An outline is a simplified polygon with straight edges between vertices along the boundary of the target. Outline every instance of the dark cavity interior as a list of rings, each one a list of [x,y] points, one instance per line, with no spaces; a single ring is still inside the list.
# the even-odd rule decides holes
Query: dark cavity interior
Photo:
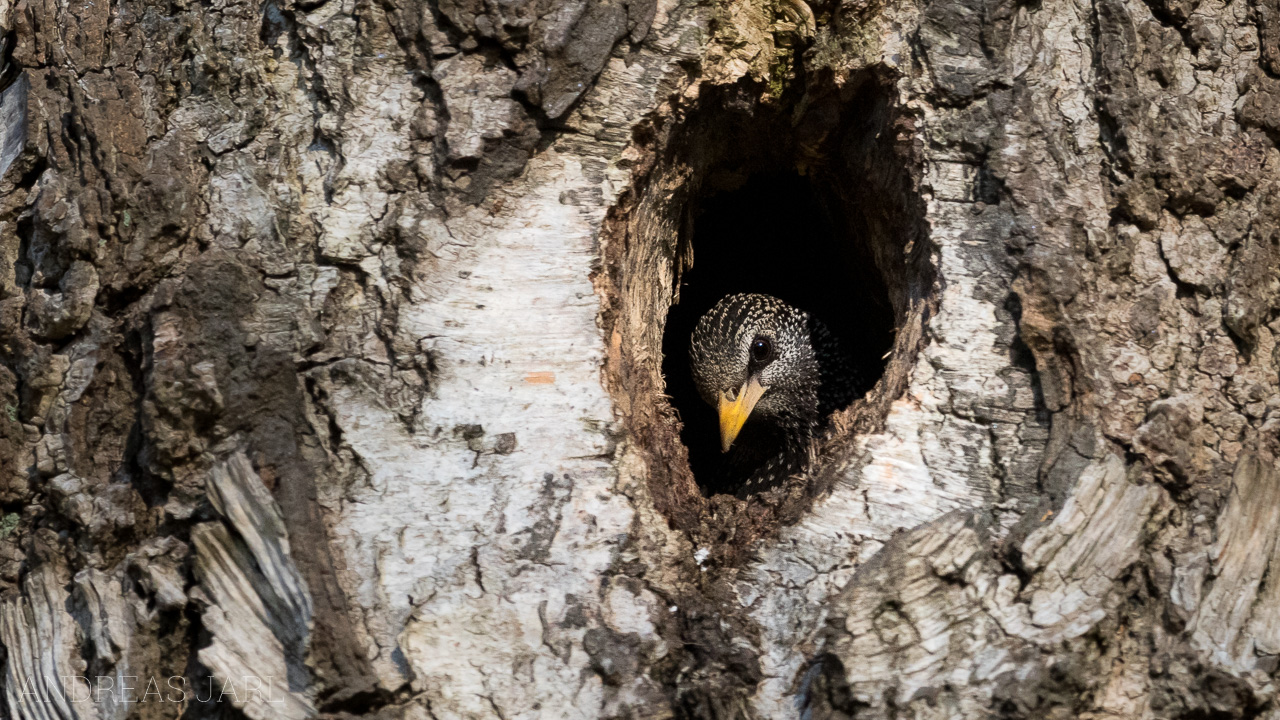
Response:
[[[663,370],[668,394],[682,421],[681,437],[687,447],[691,470],[704,496],[733,490],[709,486],[721,460],[716,412],[698,396],[689,370],[688,349],[690,336],[698,319],[724,295],[739,291],[771,294],[822,319],[854,355],[868,390],[882,375],[893,340],[895,311],[868,241],[869,229],[861,216],[844,210],[845,203],[814,180],[792,172],[760,173],[745,179],[737,175],[711,176],[705,195],[692,201],[692,223],[685,223],[683,243],[693,248],[694,265],[681,279],[678,303],[670,307],[663,340]]]

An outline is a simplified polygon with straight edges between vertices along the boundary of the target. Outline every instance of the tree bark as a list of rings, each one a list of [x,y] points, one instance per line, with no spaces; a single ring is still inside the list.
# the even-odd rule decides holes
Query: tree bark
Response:
[[[0,0],[5,48],[0,97],[0,635],[6,709],[12,718],[949,718],[1280,718],[1275,681],[1280,653],[1280,345],[1280,9],[1275,0],[995,0],[841,1],[527,0],[523,2]],[[734,178],[782,168],[810,176],[886,288],[897,331],[877,388],[837,417],[810,475],[745,501],[698,492],[663,383],[663,327],[700,242],[688,228],[700,201]]]

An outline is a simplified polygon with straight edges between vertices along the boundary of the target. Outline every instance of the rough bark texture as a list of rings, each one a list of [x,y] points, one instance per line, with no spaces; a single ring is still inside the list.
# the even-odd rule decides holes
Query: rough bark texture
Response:
[[[664,718],[1280,718],[1275,679],[1280,660],[1280,317],[1280,6],[1273,0],[864,0],[697,2],[678,0],[211,0],[0,1],[0,521],[0,637],[6,710],[12,718]],[[812,176],[886,285],[899,332],[879,386],[840,416],[812,475],[747,502],[699,495],[662,388],[663,319],[698,244],[687,228],[699,199],[742,176],[781,168]]]

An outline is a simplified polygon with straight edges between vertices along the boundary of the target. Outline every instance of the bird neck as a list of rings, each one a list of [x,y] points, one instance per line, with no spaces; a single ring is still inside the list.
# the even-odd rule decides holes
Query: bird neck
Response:
[[[780,485],[790,476],[804,470],[808,463],[809,444],[817,430],[817,422],[789,416],[778,418],[754,418],[746,424],[733,446],[724,458],[718,491],[732,493],[742,497]]]

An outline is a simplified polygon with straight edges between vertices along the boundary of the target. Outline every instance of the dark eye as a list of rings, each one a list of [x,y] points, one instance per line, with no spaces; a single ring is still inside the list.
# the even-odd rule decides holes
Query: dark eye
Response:
[[[763,336],[757,336],[752,342],[750,348],[751,359],[756,362],[763,362],[770,358],[772,351],[772,345],[769,339]]]

